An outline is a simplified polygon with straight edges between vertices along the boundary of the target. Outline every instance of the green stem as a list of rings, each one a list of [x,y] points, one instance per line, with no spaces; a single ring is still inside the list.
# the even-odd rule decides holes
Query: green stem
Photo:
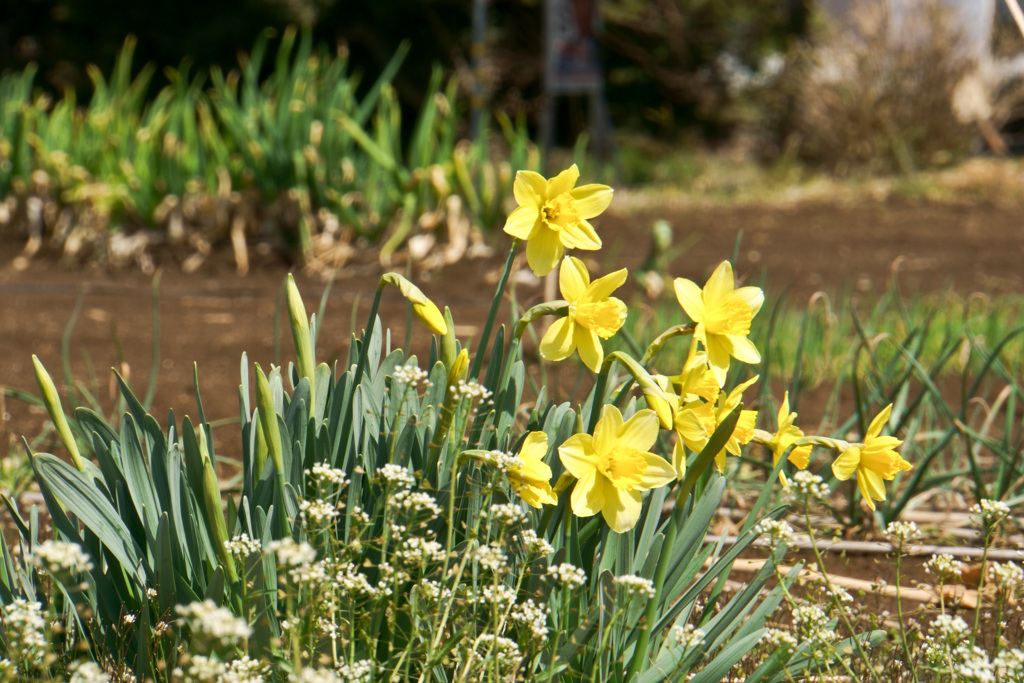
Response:
[[[611,364],[615,358],[609,355],[603,360],[593,391],[591,409],[587,433],[593,434],[601,412],[599,408],[603,403],[603,398],[606,390]]]
[[[900,638],[907,666],[911,671],[914,682],[918,682],[917,671],[912,659],[907,638],[902,606],[902,601],[900,592],[901,582],[901,561],[904,545],[904,541],[901,537],[897,551],[896,566],[896,590],[897,612],[899,627]]]
[[[881,683],[880,679],[874,669],[850,620],[845,607],[841,602],[835,599],[840,617],[848,630],[857,649],[858,654],[871,676],[874,683]],[[814,533],[814,527],[811,520],[808,506],[805,500],[804,514],[811,546],[819,571],[829,584],[828,573],[816,541]]]
[[[514,238],[491,305],[485,324],[483,328],[469,376],[474,379],[478,378],[491,332],[507,283],[511,270],[516,252],[520,242],[519,238]]]
[[[983,553],[981,561],[981,574],[978,587],[978,602],[975,611],[969,646],[973,647],[977,638],[981,615],[986,576],[987,564],[987,557],[992,540],[991,527],[986,523],[985,535]]]
[[[658,615],[658,608],[662,601],[662,595],[672,549],[674,545],[680,520],[686,507],[685,497],[681,505],[677,496],[677,502],[669,523],[666,529],[662,552],[659,558],[654,577],[655,597],[648,602],[640,633],[629,668],[624,680],[631,681],[639,674],[647,654],[651,631]]]

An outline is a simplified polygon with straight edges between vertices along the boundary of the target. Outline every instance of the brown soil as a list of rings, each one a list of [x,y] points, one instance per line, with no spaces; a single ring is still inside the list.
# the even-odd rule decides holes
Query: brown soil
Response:
[[[671,264],[670,274],[702,281],[721,259],[730,257],[742,230],[735,271],[749,283],[762,282],[772,293],[788,292],[799,300],[820,289],[836,294],[844,290],[869,294],[885,288],[897,263],[905,293],[937,291],[951,285],[961,291],[1012,292],[1024,289],[1024,271],[1020,267],[1024,244],[1019,207],[989,204],[957,205],[893,201],[846,205],[813,203],[779,207],[694,208],[609,214],[595,221],[606,248],[591,259],[601,273],[622,265],[636,271],[648,254],[652,221],[665,217],[675,226],[676,242],[692,245]],[[37,393],[30,356],[37,354],[58,382],[61,376],[61,339],[81,295],[81,311],[70,337],[71,374],[109,413],[115,405],[110,367],[120,367],[140,397],[145,393],[151,369],[153,337],[152,279],[137,271],[110,272],[97,267],[69,269],[48,256],[35,257],[23,271],[12,267],[22,243],[9,238],[0,242],[0,385]],[[196,412],[192,384],[192,362],[197,363],[206,417],[217,420],[236,417],[241,352],[262,365],[294,357],[286,323],[280,330],[280,356],[275,356],[274,316],[288,264],[276,255],[260,255],[247,277],[235,275],[229,248],[213,253],[196,274],[183,274],[172,253],[158,253],[160,342],[158,379],[152,412],[163,422],[170,407],[179,416]],[[508,243],[498,234],[493,258],[462,261],[441,271],[414,275],[429,297],[452,308],[460,337],[475,336],[485,316]],[[330,293],[318,344],[319,359],[344,358],[351,329],[364,326],[370,299],[381,270],[369,252],[340,271]],[[8,397],[0,426],[0,457],[19,435],[37,435],[45,417],[40,409]],[[407,309],[395,291],[386,293],[381,316],[395,333],[394,346],[403,345]],[[298,281],[309,311],[315,311],[326,286],[322,279],[299,275]],[[527,306],[543,298],[543,285],[525,280],[516,287],[517,302]],[[218,452],[230,456],[235,431],[230,426],[216,433]],[[425,336],[417,327],[412,349],[425,354]]]

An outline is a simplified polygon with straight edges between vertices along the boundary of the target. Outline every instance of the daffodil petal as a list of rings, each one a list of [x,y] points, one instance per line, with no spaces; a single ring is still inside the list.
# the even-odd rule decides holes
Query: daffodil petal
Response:
[[[570,356],[575,349],[574,334],[575,326],[568,317],[557,319],[549,328],[540,342],[540,354],[544,359],[552,361],[561,361]]]
[[[704,319],[705,311],[701,288],[691,280],[683,278],[676,278],[674,281],[674,287],[677,299],[680,305],[689,318],[696,323]]]
[[[567,471],[578,479],[582,479],[587,473],[593,473],[595,469],[592,456],[587,456],[594,451],[593,438],[590,434],[575,434],[567,439],[558,449],[560,460]]]
[[[559,286],[563,298],[571,303],[577,303],[582,300],[590,284],[589,274],[583,262],[575,257],[570,256],[562,260],[559,272]]]
[[[886,493],[883,479],[877,474],[869,470],[861,469],[858,473],[858,482],[862,492],[869,501],[876,500],[881,501],[886,499]],[[872,509],[875,507],[872,503]]]
[[[742,362],[750,364],[755,364],[760,363],[761,359],[760,355],[754,344],[748,337],[739,335],[721,335],[728,340],[729,352],[731,356]]]
[[[601,512],[606,522],[615,533],[624,533],[635,526],[639,518],[642,507],[642,497],[638,491],[625,491],[609,486],[607,494]]]
[[[673,465],[660,456],[650,453],[645,453],[644,456],[647,461],[647,468],[644,473],[641,482],[637,487],[639,490],[647,490],[668,484],[677,478],[677,473]]]
[[[630,419],[623,423],[618,433],[618,439],[641,451],[648,451],[656,442],[660,429],[657,415],[651,410],[645,409],[636,412]]]
[[[581,218],[586,219],[594,218],[604,212],[610,204],[613,198],[613,189],[605,185],[597,184],[588,184],[573,189],[569,192],[574,201],[575,207]]]
[[[447,334],[447,325],[443,316],[435,304],[428,299],[422,303],[413,303],[413,311],[424,325],[434,333],[443,336]]]
[[[719,386],[724,386],[730,363],[730,349],[726,341],[716,336],[707,336],[705,342],[708,358],[709,365]]]
[[[545,198],[544,195],[547,182],[541,175],[533,171],[523,170],[516,173],[513,189],[514,196],[518,204],[522,207],[531,207],[538,211]]]
[[[788,461],[799,469],[806,469],[809,463],[809,459],[812,448],[811,446],[802,446],[793,449],[790,453]]]
[[[686,452],[682,438],[677,438],[673,448],[673,466],[678,480],[684,479],[686,474]]]
[[[604,353],[600,338],[596,332],[578,325],[576,325],[573,334],[573,339],[581,359],[584,363],[591,371],[596,373],[600,371],[601,365],[604,359]]]
[[[602,246],[602,242],[593,227],[588,221],[581,219],[577,224],[566,226],[561,233],[561,238],[566,247],[587,250],[599,250]]]
[[[513,210],[508,217],[504,229],[505,232],[513,237],[523,240],[529,239],[533,233],[540,219],[540,214],[536,207],[527,205],[522,205]]]
[[[847,480],[855,473],[860,462],[860,449],[856,447],[851,447],[839,455],[832,464],[832,470],[837,479],[843,481]]]
[[[615,446],[623,425],[623,418],[618,408],[610,404],[605,404],[602,409],[601,415],[595,428],[593,446],[596,454],[605,454],[611,451]]]
[[[577,481],[571,495],[571,507],[574,514],[580,517],[587,517],[595,515],[603,509],[606,503],[606,489],[611,488],[601,477],[597,476],[596,470],[592,468]]]
[[[733,295],[734,289],[734,278],[731,264],[727,261],[723,261],[714,271],[705,284],[703,291],[703,297],[706,306],[716,306],[725,301]]]
[[[558,265],[564,254],[564,248],[557,232],[541,226],[530,238],[527,243],[527,259],[531,269],[538,276],[546,275]]]
[[[546,183],[547,189],[545,200],[552,199],[573,189],[579,177],[578,165],[574,164],[567,169],[563,171]]]
[[[624,284],[628,276],[628,269],[620,269],[591,282],[586,292],[586,296],[589,301],[598,301],[609,298],[613,292]]]
[[[865,440],[866,442],[868,438],[880,436],[882,430],[888,423],[890,419],[892,408],[892,404],[890,403],[877,414],[871,422],[868,428]]]

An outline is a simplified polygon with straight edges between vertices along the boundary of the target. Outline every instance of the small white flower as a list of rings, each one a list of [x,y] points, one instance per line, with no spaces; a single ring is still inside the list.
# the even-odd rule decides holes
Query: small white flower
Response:
[[[532,599],[527,599],[525,602],[515,605],[510,615],[512,621],[521,623],[529,628],[533,637],[539,640],[544,640],[547,636],[549,632],[547,625],[549,610],[546,604],[537,605]]]
[[[656,591],[651,580],[630,574],[614,577],[613,581],[613,585],[621,589],[628,600],[634,597],[640,597],[648,599],[653,599],[656,595]]]
[[[393,504],[412,515],[423,512],[427,513],[428,520],[432,520],[441,515],[442,511],[434,498],[429,493],[417,491],[400,490],[392,495],[388,501]]]
[[[123,624],[128,625],[134,624],[136,620],[136,615],[132,613],[125,613],[122,617]]]
[[[280,540],[272,541],[269,547],[276,557],[278,566],[293,567],[312,564],[316,559],[316,551],[305,541],[299,543],[289,537]]]
[[[474,553],[473,559],[482,567],[492,572],[497,573],[504,571],[507,567],[507,560],[503,549],[495,545],[479,546]]]
[[[41,569],[45,569],[54,574],[77,574],[90,571],[94,566],[90,558],[79,544],[52,540],[48,540],[32,549],[32,559],[35,566]]]
[[[256,539],[250,539],[247,533],[244,532],[224,542],[225,547],[230,554],[238,561],[243,561],[251,554],[259,554],[262,550],[262,543]]]
[[[74,667],[72,675],[70,679],[70,683],[110,683],[110,677],[99,665],[94,662],[83,662]]]
[[[491,399],[493,393],[485,387],[472,380],[468,382],[461,378],[456,386],[451,387],[451,391],[458,394],[461,397],[468,397],[471,399],[476,399],[487,402]]]
[[[362,660],[349,664],[343,664],[336,670],[344,683],[368,683],[372,680],[372,676],[374,672],[374,663],[370,660]]]
[[[381,480],[388,484],[399,488],[410,489],[416,485],[415,477],[403,466],[392,464],[387,464],[377,470],[377,473]]]
[[[814,474],[807,470],[799,470],[790,478],[793,484],[792,491],[802,497],[815,499],[822,502],[827,502],[831,494],[829,486],[824,481],[822,477]]]
[[[526,513],[522,510],[520,506],[512,503],[493,504],[490,509],[491,518],[495,521],[506,526],[515,526],[525,524],[528,520]]]
[[[8,605],[0,606],[4,613],[3,621],[7,631],[8,640],[7,644],[9,652],[30,652],[35,649],[46,649],[48,642],[45,632],[46,623],[42,613],[42,606],[40,602],[26,600],[22,598],[16,598]]]
[[[1001,589],[1011,593],[1024,584],[1024,569],[1011,561],[1004,563],[993,563],[989,565],[989,578]]]
[[[563,587],[571,588],[577,588],[586,584],[587,579],[586,574],[583,570],[568,563],[562,563],[562,564],[551,566],[548,571],[549,575],[554,577],[556,582]]]
[[[907,522],[895,521],[889,523],[885,531],[885,535],[895,547],[901,547],[913,540],[915,540],[921,536],[921,533],[915,522]]]
[[[305,500],[301,501],[299,507],[301,517],[307,525],[315,528],[324,526],[334,520],[340,514],[335,504],[321,499]]]
[[[951,578],[960,578],[963,568],[963,563],[955,559],[953,555],[947,553],[943,553],[933,556],[925,565],[925,571],[931,574],[935,574],[941,582]]]
[[[546,539],[539,537],[533,529],[526,528],[519,532],[519,539],[525,552],[529,555],[538,556],[546,556],[554,553],[555,551],[552,545]]]
[[[768,544],[770,548],[774,550],[781,545],[788,544],[792,541],[794,534],[794,529],[789,523],[783,520],[764,519],[757,523],[753,528],[754,533],[763,536],[767,536]]]
[[[319,484],[329,484],[340,487],[346,483],[347,479],[344,470],[333,468],[324,463],[317,463],[310,469],[306,469],[306,475]]]
[[[496,468],[502,474],[506,475],[511,472],[520,470],[524,465],[523,460],[516,454],[507,453],[499,450],[492,450],[487,452],[483,462]]]
[[[696,628],[691,623],[686,623],[683,627],[675,626],[670,631],[671,638],[682,646],[684,650],[689,650],[698,647],[703,644],[706,634],[703,630]]]
[[[177,614],[187,620],[196,635],[201,638],[207,637],[225,644],[236,644],[252,634],[252,630],[244,620],[237,617],[227,608],[218,606],[211,600],[207,599],[202,602],[195,602],[184,606],[180,605],[176,607]]]
[[[993,527],[1009,517],[1010,513],[1010,508],[1006,503],[996,500],[984,499],[970,508],[969,512],[979,517],[980,521],[987,527]]]
[[[395,368],[392,374],[393,379],[412,388],[417,387],[421,382],[429,387],[428,373],[416,366],[412,365],[404,365]]]

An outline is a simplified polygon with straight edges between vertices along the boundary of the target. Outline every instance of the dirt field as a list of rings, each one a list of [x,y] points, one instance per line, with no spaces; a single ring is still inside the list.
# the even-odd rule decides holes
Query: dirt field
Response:
[[[676,243],[693,244],[671,264],[671,274],[702,281],[719,261],[732,255],[739,231],[743,231],[735,271],[749,283],[764,281],[769,292],[789,292],[798,300],[820,289],[837,294],[845,288],[869,296],[885,287],[898,260],[905,292],[929,292],[952,286],[963,292],[1019,292],[1024,290],[1024,238],[1020,208],[986,203],[968,206],[900,201],[846,205],[813,203],[776,208],[746,207],[611,213],[594,221],[606,244],[592,264],[600,272],[623,266],[636,270],[648,253],[652,221],[663,217],[673,223]],[[109,367],[124,366],[138,395],[145,393],[152,361],[152,279],[136,271],[72,270],[45,256],[35,258],[24,271],[11,266],[22,245],[9,239],[0,243],[0,385],[36,391],[30,355],[37,354],[57,380],[61,374],[61,339],[81,293],[81,311],[70,337],[72,375],[93,391],[107,412],[114,406]],[[153,410],[162,423],[171,406],[179,416],[196,413],[192,389],[192,363],[197,362],[205,410],[210,420],[236,417],[240,353],[265,365],[275,360],[274,317],[281,286],[289,267],[284,258],[263,255],[246,277],[236,276],[228,248],[214,253],[195,274],[185,275],[170,254],[156,254],[160,269],[160,368]],[[508,242],[496,234],[493,258],[463,261],[442,271],[413,275],[430,298],[453,309],[460,337],[475,335],[484,318]],[[346,352],[351,326],[364,326],[372,290],[382,271],[370,253],[339,272],[331,293],[318,343],[318,357],[326,361]],[[7,399],[0,437],[6,445],[15,436],[37,434],[44,416],[21,401]],[[381,313],[402,344],[407,311],[397,292],[387,292]],[[526,273],[517,281],[517,300],[526,305],[542,299],[543,286]],[[298,280],[310,312],[317,309],[325,282],[300,274]],[[285,362],[294,357],[285,323],[278,357]],[[229,427],[218,432],[218,451],[229,450],[234,430]],[[425,337],[417,331],[420,352]]]

